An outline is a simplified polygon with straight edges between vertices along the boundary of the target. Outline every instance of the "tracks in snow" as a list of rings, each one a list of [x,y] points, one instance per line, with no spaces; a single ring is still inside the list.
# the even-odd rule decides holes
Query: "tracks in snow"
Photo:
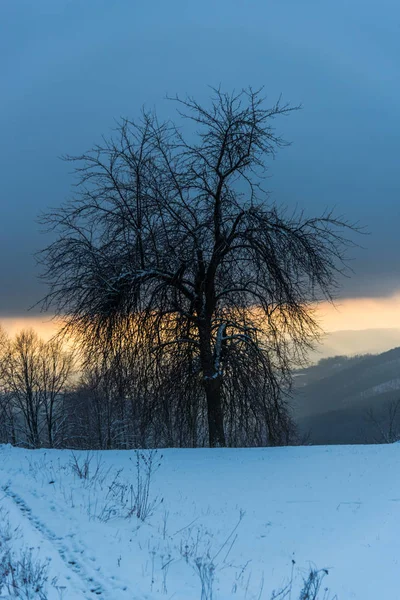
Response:
[[[115,578],[108,580],[101,575],[100,568],[96,564],[96,559],[88,554],[86,546],[78,539],[77,532],[72,532],[63,537],[58,536],[35,514],[22,497],[13,491],[10,482],[6,485],[2,486],[2,490],[9,499],[13,501],[23,515],[40,535],[48,541],[56,550],[67,568],[68,573],[72,571],[71,577],[66,576],[74,587],[78,587],[77,591],[87,600],[98,598],[102,600],[113,600],[117,597],[131,600],[135,597],[129,589]],[[65,511],[53,504],[52,509],[59,514],[60,518],[67,517]]]

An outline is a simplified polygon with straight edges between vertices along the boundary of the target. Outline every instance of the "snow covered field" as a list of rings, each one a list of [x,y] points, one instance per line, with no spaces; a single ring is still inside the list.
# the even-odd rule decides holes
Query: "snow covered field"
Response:
[[[76,453],[76,461],[70,451],[31,451],[0,446],[0,537],[8,518],[12,533],[10,544],[16,556],[23,549],[31,549],[32,559],[49,560],[48,600],[72,600],[98,597],[107,600],[140,600],[149,599],[197,600],[206,599],[207,586],[213,579],[213,600],[270,600],[272,591],[288,582],[293,568],[296,590],[312,565],[330,570],[323,583],[331,590],[328,598],[370,600],[400,597],[400,444],[381,446],[348,446],[210,450],[165,450],[155,455],[148,499],[150,514],[144,522],[136,516],[139,504],[143,508],[146,491],[146,464],[148,452],[142,458],[131,451],[94,452],[85,473],[86,453]],[[142,499],[135,498],[138,486],[142,493]],[[294,591],[291,600],[298,598]]]

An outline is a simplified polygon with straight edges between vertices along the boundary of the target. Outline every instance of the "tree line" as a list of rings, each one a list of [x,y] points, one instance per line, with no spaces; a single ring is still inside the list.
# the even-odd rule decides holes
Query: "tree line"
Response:
[[[0,442],[32,448],[121,449],[152,447],[200,447],[209,445],[207,422],[207,410],[201,383],[188,381],[186,365],[160,364],[147,355],[139,359],[136,353],[126,351],[123,355],[85,360],[58,338],[45,342],[32,330],[25,330],[10,338],[0,332]],[[276,412],[267,404],[252,413],[247,395],[225,415],[227,446],[259,446],[294,443],[296,439],[295,428],[287,404],[281,403]]]

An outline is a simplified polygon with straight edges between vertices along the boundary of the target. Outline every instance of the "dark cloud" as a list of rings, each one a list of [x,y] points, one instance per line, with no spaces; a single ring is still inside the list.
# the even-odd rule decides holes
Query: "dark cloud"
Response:
[[[293,145],[282,152],[271,167],[270,187],[276,201],[303,206],[315,213],[335,204],[337,211],[366,225],[371,234],[360,241],[367,249],[354,252],[355,277],[344,281],[343,296],[387,295],[397,288],[400,280],[399,241],[399,101],[400,9],[397,2],[386,0],[375,2],[341,0],[336,2],[285,0],[277,2],[231,0],[191,2],[185,0],[144,2],[97,0],[43,0],[37,3],[24,0],[0,4],[0,132],[1,205],[0,236],[0,314],[22,313],[44,293],[37,279],[32,253],[46,243],[35,221],[37,214],[50,205],[59,204],[69,193],[71,181],[67,166],[56,157],[85,150],[113,127],[114,117],[137,114],[141,104],[156,105],[163,117],[172,113],[171,105],[161,100],[166,93],[189,93],[205,100],[208,86],[221,84],[225,89],[264,85],[271,102],[282,92],[284,99],[303,104],[303,110],[276,124]]]

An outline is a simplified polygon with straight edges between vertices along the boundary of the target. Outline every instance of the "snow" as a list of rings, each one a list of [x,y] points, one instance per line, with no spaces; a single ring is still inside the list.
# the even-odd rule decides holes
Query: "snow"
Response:
[[[134,515],[126,517],[137,482],[136,455],[134,451],[112,451],[93,453],[89,479],[80,479],[72,467],[71,451],[43,450],[32,451],[0,446],[0,505],[7,514],[11,527],[18,528],[14,548],[32,548],[35,556],[50,561],[49,580],[57,576],[57,588],[49,586],[48,600],[72,600],[98,597],[105,600],[201,600],[201,585],[198,571],[199,557],[206,569],[211,566],[214,579],[214,600],[269,600],[273,591],[288,582],[295,559],[294,573],[297,589],[310,564],[330,571],[324,582],[339,599],[373,600],[397,597],[400,553],[400,445],[272,448],[264,449],[174,449],[162,451],[163,456],[151,482],[150,501],[155,501],[154,512],[144,523]],[[117,502],[118,490],[129,495]],[[75,453],[79,461],[84,461],[86,453]]]
[[[385,392],[394,391],[400,389],[400,378],[395,378],[388,381],[383,382],[365,390],[365,391],[361,392],[361,396],[364,398],[368,398],[380,394],[384,394]]]

